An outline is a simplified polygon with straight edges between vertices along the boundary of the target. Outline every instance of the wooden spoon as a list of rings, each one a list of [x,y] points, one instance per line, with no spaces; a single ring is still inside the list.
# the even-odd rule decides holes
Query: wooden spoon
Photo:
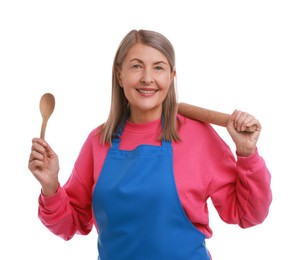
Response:
[[[54,110],[55,104],[55,100],[54,96],[50,93],[47,93],[43,94],[40,100],[40,111],[42,118],[42,122],[41,129],[40,138],[45,139],[45,135],[47,123],[49,118],[53,112]]]

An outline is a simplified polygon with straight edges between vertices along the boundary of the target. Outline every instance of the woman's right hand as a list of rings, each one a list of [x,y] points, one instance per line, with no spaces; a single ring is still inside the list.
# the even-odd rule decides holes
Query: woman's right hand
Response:
[[[29,159],[28,168],[34,176],[40,183],[42,187],[42,194],[46,196],[50,196],[56,193],[59,187],[58,172],[59,174],[59,163],[57,154],[54,152],[47,142],[40,138],[34,138],[32,141],[31,153]]]

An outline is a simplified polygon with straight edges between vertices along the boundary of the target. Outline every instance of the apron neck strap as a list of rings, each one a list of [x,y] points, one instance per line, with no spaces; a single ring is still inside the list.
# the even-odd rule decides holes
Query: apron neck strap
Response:
[[[118,131],[113,134],[112,144],[112,148],[118,149],[119,147],[121,137],[123,133],[126,122],[129,116],[129,113],[127,113],[122,122],[120,126]],[[165,147],[169,144],[170,144],[170,141],[164,140],[162,140],[162,146]],[[161,121],[162,129],[164,126],[164,117],[162,114]]]

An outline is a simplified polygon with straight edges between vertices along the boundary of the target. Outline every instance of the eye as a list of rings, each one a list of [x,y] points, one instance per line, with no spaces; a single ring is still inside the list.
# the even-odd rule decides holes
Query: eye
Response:
[[[163,70],[165,69],[161,66],[155,66],[154,69],[157,70]]]
[[[135,64],[131,66],[133,67],[132,68],[138,69],[142,67],[141,66],[140,64]]]

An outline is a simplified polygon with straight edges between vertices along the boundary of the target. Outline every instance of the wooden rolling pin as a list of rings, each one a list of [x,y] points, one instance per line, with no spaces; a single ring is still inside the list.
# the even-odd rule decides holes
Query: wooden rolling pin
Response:
[[[178,104],[178,113],[179,113],[190,118],[203,122],[209,123],[221,126],[226,127],[229,119],[230,115],[225,113],[220,112],[192,105],[185,103],[181,102],[179,103]],[[256,128],[256,126],[254,125],[246,129],[246,132],[254,132]]]

